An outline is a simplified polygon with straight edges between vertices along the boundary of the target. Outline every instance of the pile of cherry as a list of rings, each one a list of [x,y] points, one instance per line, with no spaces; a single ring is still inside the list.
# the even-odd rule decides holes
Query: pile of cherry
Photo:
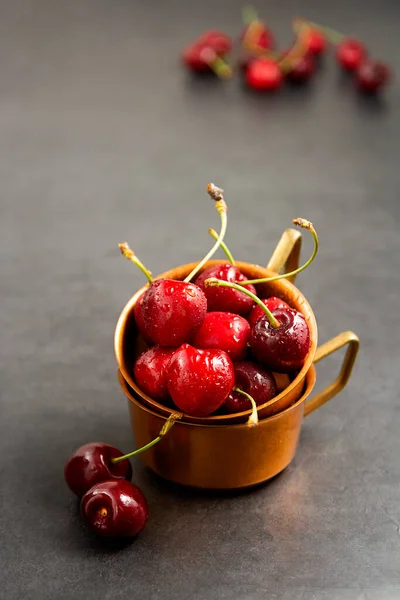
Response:
[[[254,14],[238,38],[240,51],[236,61],[236,71],[242,75],[247,86],[253,90],[270,92],[278,90],[284,83],[285,79],[298,83],[309,81],[317,71],[318,57],[325,53],[329,44],[334,44],[336,61],[342,69],[352,74],[357,88],[363,93],[376,93],[388,84],[391,77],[390,69],[384,62],[372,59],[368,55],[366,46],[356,38],[345,37],[329,28],[319,26],[304,20],[296,19],[292,24],[297,37],[292,47],[279,52],[275,51],[275,38],[273,32]],[[185,48],[182,54],[182,61],[189,70],[199,74],[214,73],[223,78],[230,78],[234,71],[227,60],[234,48],[232,37],[219,30],[209,30],[200,35],[195,41]]]
[[[68,486],[81,500],[81,514],[94,533],[109,537],[134,536],[142,530],[148,520],[148,505],[142,492],[130,482],[132,471],[129,458],[147,450],[165,436],[177,420],[186,416],[206,417],[220,410],[230,414],[249,411],[248,426],[258,426],[258,407],[270,401],[287,386],[303,365],[310,348],[310,333],[305,317],[282,299],[275,297],[259,298],[255,286],[299,273],[313,261],[318,249],[318,238],[312,223],[303,219],[295,219],[293,223],[308,230],[313,235],[314,247],[312,255],[302,266],[288,274],[249,281],[240,271],[223,239],[227,228],[227,208],[222,189],[210,183],[206,190],[215,202],[221,221],[220,233],[210,230],[215,242],[207,254],[183,280],[160,278],[153,280],[151,273],[125,242],[119,245],[123,255],[139,267],[148,279],[148,286],[135,305],[134,315],[137,327],[148,346],[132,367],[137,386],[152,399],[171,407],[171,415],[156,438],[145,446],[125,455],[118,449],[102,442],[94,442],[80,447],[65,464],[64,475]],[[206,263],[221,246],[229,260],[207,268]]]

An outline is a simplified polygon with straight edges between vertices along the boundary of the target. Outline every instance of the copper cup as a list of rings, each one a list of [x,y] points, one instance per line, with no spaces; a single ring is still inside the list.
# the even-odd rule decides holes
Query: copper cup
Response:
[[[277,296],[286,301],[289,305],[303,313],[309,326],[311,341],[310,348],[302,368],[284,390],[271,400],[258,408],[259,419],[263,419],[286,409],[298,401],[303,392],[305,378],[316,356],[317,348],[317,326],[313,311],[306,299],[290,280],[294,277],[258,285],[257,290],[260,297]],[[114,340],[115,352],[119,370],[136,397],[140,399],[141,404],[155,412],[167,417],[173,412],[179,412],[174,408],[165,406],[146,395],[137,385],[133,377],[133,366],[136,358],[146,347],[137,330],[134,317],[134,306],[148,286],[143,286],[127,303],[120,316],[116,327]],[[270,277],[282,271],[289,272],[298,267],[302,235],[298,230],[288,229],[283,234],[266,268],[249,263],[237,262],[239,269],[250,279]],[[208,425],[221,425],[246,422],[251,411],[245,411],[240,413],[211,415],[207,417],[194,417],[182,412],[183,419],[187,422]],[[175,268],[157,277],[159,278],[184,279],[191,271],[195,263]],[[226,262],[219,260],[208,261],[204,268],[212,264]]]
[[[348,343],[348,348],[339,377],[325,389],[309,399],[316,380],[316,371],[313,365],[307,370],[299,399],[289,407],[275,415],[260,420],[257,426],[251,428],[246,424],[200,424],[178,420],[161,441],[140,455],[145,465],[167,480],[186,486],[211,489],[233,489],[250,487],[274,477],[289,465],[296,454],[303,417],[308,415],[338,393],[347,382],[358,350],[358,338],[349,331],[338,336],[320,347],[315,357],[314,363]],[[157,436],[168,417],[151,409],[143,403],[143,399],[131,389],[119,371],[119,383],[128,400],[131,425],[137,448],[146,445]]]

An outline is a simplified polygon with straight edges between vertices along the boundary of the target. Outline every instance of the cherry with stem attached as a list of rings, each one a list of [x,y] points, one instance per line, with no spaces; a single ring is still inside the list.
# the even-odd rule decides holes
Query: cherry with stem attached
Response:
[[[217,241],[205,257],[183,281],[168,279],[158,279],[152,282],[145,294],[141,303],[141,321],[143,325],[145,337],[163,347],[176,347],[188,340],[192,331],[201,325],[207,312],[207,300],[204,292],[190,281],[194,276],[217,250],[225,234],[227,225],[227,218],[226,214],[227,208],[223,195],[223,190],[211,183],[207,187],[207,192],[215,201],[215,205],[221,217],[221,230]],[[131,259],[133,259],[123,244],[124,255]]]
[[[169,430],[180,416],[179,414],[173,413],[162,428],[157,438],[145,446],[136,450],[129,454],[125,455],[118,449],[108,444],[101,442],[94,442],[86,444],[77,449],[65,464],[64,471],[64,476],[67,484],[71,491],[80,497],[96,484],[106,481],[113,481],[130,480],[132,476],[132,468],[128,459],[146,450],[159,441]]]
[[[205,283],[206,286],[215,287],[230,287],[249,295],[264,311],[265,315],[257,321],[250,335],[250,347],[252,353],[258,361],[264,364],[274,371],[286,373],[301,368],[307,355],[310,345],[310,335],[307,323],[303,315],[296,310],[283,308],[270,311],[259,298],[242,286],[213,278],[209,278]]]
[[[272,311],[254,294],[237,284],[219,280],[215,278],[211,278],[205,281],[205,287],[229,287],[233,289],[242,291],[250,297],[264,312],[264,316],[257,320],[251,332],[250,339],[250,348],[256,359],[278,372],[286,372],[295,370],[301,367],[310,347],[310,332],[304,316],[298,311],[288,308],[278,308]],[[314,227],[309,221],[302,219],[294,219],[293,223],[309,230],[313,236],[314,244],[314,250],[309,260],[303,265],[291,273],[273,276],[249,281],[254,284],[258,284],[270,282],[296,274],[303,270],[313,261],[318,250],[318,237]]]
[[[146,277],[150,285],[153,281],[152,273],[145,266],[135,254],[126,242],[123,242],[118,245],[120,249],[122,255],[129,260],[139,268]],[[142,310],[142,305],[145,292],[143,293],[136,303],[134,309],[134,315],[135,321],[139,331],[146,342],[150,345],[153,342],[146,336],[146,329],[143,317]]]

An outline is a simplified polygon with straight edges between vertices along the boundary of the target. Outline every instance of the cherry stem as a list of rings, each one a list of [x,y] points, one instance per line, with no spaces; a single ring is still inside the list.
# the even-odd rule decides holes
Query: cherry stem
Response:
[[[207,185],[207,192],[215,202],[215,206],[220,214],[221,220],[221,229],[217,241],[208,253],[184,280],[184,282],[190,282],[193,278],[202,268],[218,249],[225,235],[227,226],[227,206],[224,200],[223,190],[212,183]]]
[[[235,261],[228,247],[224,241],[223,240],[220,244],[221,249],[224,251],[230,263],[234,266],[236,265]],[[209,229],[209,233],[216,241],[218,238],[218,233],[213,229]]]
[[[298,26],[302,24],[307,23],[310,28],[316,29],[321,31],[332,44],[336,44],[341,42],[346,36],[343,34],[329,27],[319,25],[319,24],[301,18],[294,21],[294,25],[295,31]]]
[[[248,25],[255,21],[258,21],[258,15],[254,7],[250,5],[243,7],[242,12],[242,18],[244,25]]]
[[[319,242],[317,233],[312,223],[306,220],[301,218],[297,218],[292,221],[292,223],[310,231],[313,237],[314,245],[312,254],[308,260],[301,266],[291,272],[277,275],[271,277],[249,280],[248,284],[256,285],[257,284],[270,282],[282,279],[291,277],[296,275],[307,268],[313,261],[318,251],[319,246]]]
[[[175,424],[176,420],[180,419],[182,415],[178,413],[172,413],[164,424],[157,437],[150,442],[144,446],[130,453],[120,457],[114,458],[110,461],[113,465],[127,459],[129,459],[141,453],[150,448],[160,441],[165,435],[173,426]]]
[[[212,49],[212,56],[210,52],[210,58],[206,60],[211,69],[215,72],[217,76],[224,79],[229,79],[232,75],[232,69],[228,63],[221,57],[216,54]]]
[[[137,266],[142,272],[146,277],[151,284],[153,280],[151,271],[148,270],[140,260],[134,253],[130,248],[126,241],[118,245],[124,257],[125,257]]]
[[[253,426],[257,425],[259,421],[258,417],[258,413],[257,406],[252,396],[238,387],[234,387],[234,391],[241,394],[250,400],[252,406],[252,410],[251,414],[248,419],[247,423],[249,426]]]
[[[308,22],[299,20],[294,22],[293,28],[297,34],[296,40],[293,46],[289,50],[285,56],[279,60],[277,62],[283,72],[286,73],[290,72],[307,53],[308,51],[307,35],[311,29],[311,28]]]
[[[270,323],[273,328],[277,328],[280,326],[280,322],[276,319],[272,313],[258,297],[250,291],[244,287],[238,284],[225,281],[215,278],[211,277],[204,282],[205,287],[227,287],[242,292],[251,298],[263,311],[266,315]]]

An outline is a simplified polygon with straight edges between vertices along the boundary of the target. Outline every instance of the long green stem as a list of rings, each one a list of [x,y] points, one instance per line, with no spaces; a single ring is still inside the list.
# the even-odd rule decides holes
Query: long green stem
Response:
[[[150,442],[144,446],[130,453],[120,457],[114,458],[110,461],[114,464],[118,463],[124,460],[129,459],[136,455],[140,454],[153,446],[159,442],[172,427],[175,423],[182,416],[178,413],[172,413],[165,423],[160,431],[158,436]]]
[[[252,5],[248,5],[243,7],[242,12],[242,19],[244,24],[247,25],[251,24],[252,22],[257,20],[258,22],[258,15],[255,9]]]
[[[305,19],[296,19],[295,27],[302,23],[307,23],[311,28],[319,30],[324,33],[326,37],[332,44],[336,44],[341,42],[346,36],[343,34],[329,27],[323,26],[313,22]]]
[[[259,298],[254,294],[241,285],[234,283],[232,283],[214,278],[209,278],[203,283],[207,287],[227,287],[242,292],[250,297],[263,311],[266,315],[272,327],[277,328],[280,326],[280,322],[277,320],[271,312]]]
[[[208,253],[203,259],[184,280],[186,282],[190,282],[193,278],[202,268],[218,249],[225,235],[227,227],[227,206],[224,200],[223,190],[211,183],[207,187],[207,192],[215,202],[215,206],[219,213],[221,218],[221,229],[217,240],[214,245]]]
[[[223,250],[227,257],[230,263],[234,266],[236,265],[235,261],[228,247],[225,242],[222,241],[220,244],[221,249]],[[209,229],[209,232],[212,237],[216,240],[218,239],[218,233],[213,229]]]
[[[148,270],[140,260],[134,253],[130,248],[126,241],[118,245],[124,257],[125,257],[137,266],[142,272],[146,277],[151,284],[153,280],[151,271]]]
[[[251,414],[248,419],[247,424],[250,426],[254,426],[258,424],[258,415],[257,406],[252,396],[238,387],[234,387],[234,391],[239,393],[241,394],[250,400],[252,406],[252,410]]]
[[[301,227],[310,231],[313,237],[314,246],[312,254],[308,260],[301,266],[291,272],[277,275],[271,277],[250,280],[245,284],[251,284],[255,285],[257,284],[270,282],[290,277],[296,275],[307,268],[313,261],[318,251],[319,246],[319,242],[317,233],[312,223],[304,219],[298,218],[292,221],[294,225],[297,225]]]

